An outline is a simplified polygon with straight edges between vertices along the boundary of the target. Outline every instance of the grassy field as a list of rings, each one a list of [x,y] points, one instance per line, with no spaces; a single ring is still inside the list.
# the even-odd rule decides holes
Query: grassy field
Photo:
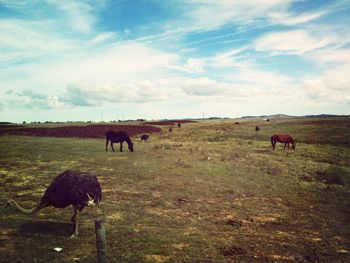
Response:
[[[12,135],[0,136],[0,231],[0,262],[96,262],[94,219],[102,217],[105,221],[109,262],[350,262],[350,118],[310,119],[276,119],[269,122],[251,119],[240,120],[238,125],[232,120],[210,121],[184,124],[169,134],[168,127],[162,127],[162,134],[151,134],[149,142],[141,143],[139,138],[133,138],[135,152],[105,152],[105,139],[56,138]],[[85,208],[80,218],[80,236],[75,239],[68,239],[73,227],[69,223],[72,209],[45,208],[35,216],[21,214],[13,209],[3,209],[7,198],[14,198],[28,208],[34,206],[54,177],[67,169],[87,171],[97,176],[102,186],[103,200],[99,207]],[[270,135],[281,132],[290,133],[298,141],[295,152],[286,153],[281,144],[273,153],[269,140]],[[255,124],[262,128],[258,135],[255,131]],[[62,252],[53,251],[54,247],[62,247]]]

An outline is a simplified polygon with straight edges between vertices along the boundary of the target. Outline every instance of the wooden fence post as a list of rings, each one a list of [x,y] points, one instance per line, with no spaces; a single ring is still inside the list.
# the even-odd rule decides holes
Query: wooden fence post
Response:
[[[106,248],[106,234],[105,230],[103,226],[103,220],[99,218],[95,220],[95,228],[96,238],[97,258],[97,262],[100,263],[107,263]]]

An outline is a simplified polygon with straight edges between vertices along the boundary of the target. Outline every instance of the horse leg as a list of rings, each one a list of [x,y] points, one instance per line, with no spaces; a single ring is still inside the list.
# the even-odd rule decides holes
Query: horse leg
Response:
[[[123,141],[121,141],[120,144],[120,152],[123,152]]]
[[[114,153],[114,151],[115,151],[113,146],[113,142],[111,140],[111,147]]]
[[[108,140],[106,137],[106,151],[108,151],[107,147],[108,147],[109,138]]]

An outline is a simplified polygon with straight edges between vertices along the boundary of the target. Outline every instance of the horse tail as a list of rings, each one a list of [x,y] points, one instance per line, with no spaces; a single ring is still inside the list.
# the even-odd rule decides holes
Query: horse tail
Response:
[[[291,141],[293,150],[295,150],[296,143],[295,139],[294,141],[292,137]]]
[[[271,144],[273,144],[274,140],[274,136],[271,136],[271,140],[270,138]]]
[[[107,150],[109,139],[107,135],[106,138],[106,151],[108,151],[108,148]]]
[[[274,151],[275,149],[276,139],[274,134],[273,137],[272,135],[270,141],[271,139],[271,144]]]

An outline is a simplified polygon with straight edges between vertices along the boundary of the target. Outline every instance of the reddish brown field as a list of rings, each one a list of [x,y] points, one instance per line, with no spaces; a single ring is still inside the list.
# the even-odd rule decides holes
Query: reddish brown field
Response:
[[[13,125],[9,126],[0,126],[0,135],[8,134],[15,135],[29,135],[49,137],[67,137],[90,138],[104,138],[105,134],[108,130],[119,131],[125,131],[128,135],[132,137],[138,134],[147,133],[151,133],[160,132],[161,129],[157,127],[144,125],[141,126],[137,125],[99,125],[77,126],[66,126],[47,128],[49,127],[30,127],[16,126]]]

